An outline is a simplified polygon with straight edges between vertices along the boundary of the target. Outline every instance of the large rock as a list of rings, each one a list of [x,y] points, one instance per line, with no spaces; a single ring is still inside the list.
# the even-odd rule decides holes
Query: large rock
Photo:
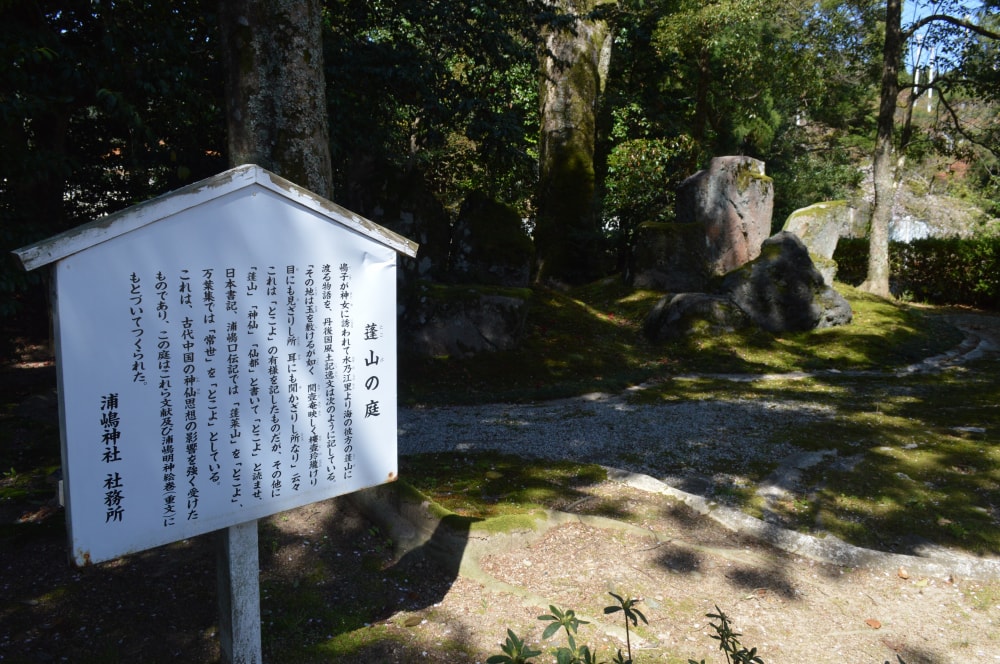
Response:
[[[806,331],[822,326],[848,323],[851,319],[850,306],[842,296],[824,283],[823,278],[813,264],[805,245],[795,234],[783,231],[763,242],[760,257],[725,276],[720,291],[729,298],[760,327],[771,332]]]
[[[839,239],[850,234],[855,216],[855,209],[845,201],[829,201],[817,203],[790,213],[782,230],[794,233],[802,240],[811,254],[831,259],[835,252]]]
[[[401,294],[405,294],[407,285],[422,279],[439,279],[445,276],[448,266],[448,258],[451,240],[451,222],[447,212],[434,195],[424,177],[417,170],[401,171],[384,161],[365,156],[350,162],[347,169],[349,174],[345,189],[339,193],[338,201],[365,217],[418,243],[419,247],[416,259],[402,258],[397,274],[401,281]]]
[[[523,227],[520,217],[512,208],[497,202],[478,192],[474,192],[465,200],[453,228],[451,245],[449,279],[455,282],[504,286],[523,287],[528,285],[534,253],[531,239]]]
[[[708,287],[710,275],[704,259],[705,239],[703,227],[699,224],[688,224],[646,222],[635,230],[631,264],[629,270],[628,281],[634,288],[656,290],[676,293],[682,292],[705,291]]]
[[[748,327],[751,323],[749,318],[729,297],[697,293],[682,293],[662,297],[647,316],[644,322],[644,335],[653,342],[662,342],[694,334],[724,334]]]
[[[415,302],[407,310],[401,328],[401,335],[406,351],[425,356],[469,357],[484,352],[513,349],[520,342],[524,332],[530,297],[529,289],[487,289],[468,286],[450,286],[439,284],[422,284]]]
[[[759,255],[762,242],[770,235],[774,196],[772,180],[764,174],[764,163],[753,158],[731,156],[714,158],[707,169],[694,174],[682,182],[678,190],[676,209],[678,223],[699,223],[704,227],[706,246],[705,262],[710,274],[721,276],[745,264]]]
[[[857,211],[845,201],[830,201],[818,203],[796,210],[790,214],[782,230],[793,233],[803,241],[827,284],[831,284],[836,274],[836,265],[833,258],[839,239],[852,235]]]

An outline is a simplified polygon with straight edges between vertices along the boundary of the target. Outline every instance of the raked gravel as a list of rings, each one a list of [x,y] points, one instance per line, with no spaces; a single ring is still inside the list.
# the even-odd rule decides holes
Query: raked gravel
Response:
[[[526,457],[597,463],[651,476],[676,487],[710,494],[713,485],[745,485],[744,470],[756,462],[776,462],[800,450],[782,441],[779,431],[810,426],[820,437],[824,421],[835,416],[832,409],[821,405],[764,400],[696,400],[658,404],[630,404],[626,395],[597,394],[540,403],[401,408],[398,413],[398,442],[400,455],[434,452],[473,453],[492,451]]]

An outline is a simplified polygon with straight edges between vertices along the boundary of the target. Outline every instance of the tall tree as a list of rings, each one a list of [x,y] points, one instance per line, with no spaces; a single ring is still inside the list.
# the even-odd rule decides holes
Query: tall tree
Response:
[[[1000,39],[1000,34],[968,19],[962,5],[940,2],[933,3],[934,12],[917,20],[904,30],[902,26],[902,0],[887,0],[886,6],[881,88],[873,164],[874,199],[869,232],[869,255],[867,276],[860,288],[883,297],[889,297],[889,227],[899,174],[912,136],[912,107],[919,95],[913,93],[906,99],[907,109],[898,147],[895,142],[898,103],[900,94],[900,68],[904,46],[922,27],[934,24],[945,28],[936,35],[947,48],[949,39],[961,42],[969,32],[993,40]],[[940,81],[924,84],[943,92],[947,90]],[[952,62],[953,72],[961,72],[963,63],[960,58]],[[953,115],[955,126],[960,128],[960,117]],[[946,4],[953,13],[943,13],[942,9]],[[917,86],[918,93],[924,88]]]
[[[230,167],[246,163],[256,163],[328,199],[333,193],[323,58],[322,19],[320,0],[219,0],[221,50],[226,66],[227,123]],[[259,664],[262,659],[260,629],[258,535],[256,520],[217,531],[217,567],[220,647],[224,664]]]
[[[899,73],[903,44],[903,35],[901,27],[902,9],[902,0],[887,0],[880,98],[873,166],[874,201],[872,209],[869,233],[869,258],[867,280],[860,286],[864,290],[885,297],[889,296],[889,277],[888,254],[889,226],[895,194],[895,154],[894,135],[896,110],[899,91]]]
[[[601,250],[595,191],[594,157],[596,140],[598,104],[606,79],[611,46],[610,30],[606,19],[595,11],[609,0],[550,0],[551,16],[543,30],[544,46],[541,54],[539,176],[535,238],[539,266],[538,279],[579,283],[598,275]]]
[[[322,36],[322,14],[320,0],[220,0],[221,52],[225,60],[229,159],[232,165],[254,162],[329,199],[333,194]]]

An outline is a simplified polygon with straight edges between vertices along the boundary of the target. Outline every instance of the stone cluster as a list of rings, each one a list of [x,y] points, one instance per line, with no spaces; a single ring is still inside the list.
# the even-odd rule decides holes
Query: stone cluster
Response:
[[[638,237],[631,279],[633,286],[668,291],[648,314],[643,328],[647,338],[659,342],[696,333],[723,333],[755,326],[770,332],[803,331],[849,323],[853,318],[849,303],[828,284],[833,281],[818,270],[803,239],[788,229],[769,238],[773,205],[773,183],[764,173],[764,163],[748,157],[722,157],[713,159],[709,168],[686,179],[678,190],[676,223],[645,224]],[[806,237],[817,244],[827,259],[832,257],[840,229],[828,230],[832,224],[800,224],[795,228],[814,231]]]

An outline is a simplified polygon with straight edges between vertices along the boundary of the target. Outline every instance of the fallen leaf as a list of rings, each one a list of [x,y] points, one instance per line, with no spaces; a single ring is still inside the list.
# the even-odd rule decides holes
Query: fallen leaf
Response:
[[[876,630],[881,628],[881,623],[878,619],[870,618],[865,621],[868,626]]]

